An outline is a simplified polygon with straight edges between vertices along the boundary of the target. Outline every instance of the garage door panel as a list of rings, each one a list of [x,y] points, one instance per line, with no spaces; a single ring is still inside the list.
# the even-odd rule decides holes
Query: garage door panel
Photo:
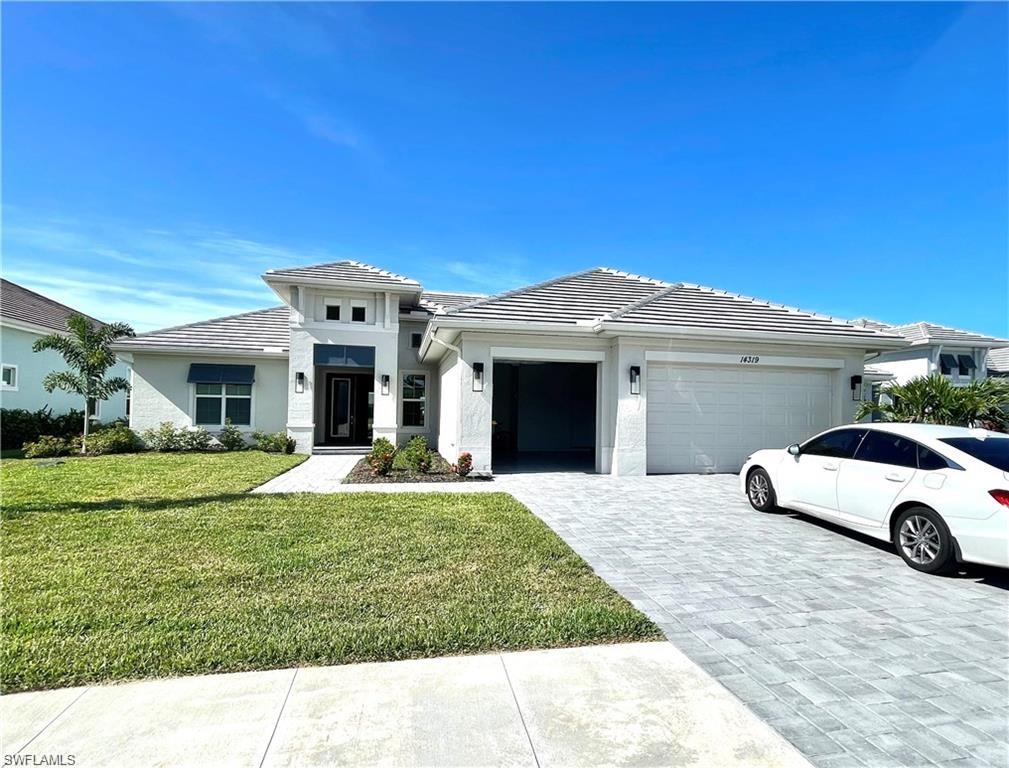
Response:
[[[731,472],[739,469],[747,455],[760,448],[783,446],[830,426],[831,388],[829,371],[689,366],[665,363],[651,363],[647,373],[647,431],[649,472]]]

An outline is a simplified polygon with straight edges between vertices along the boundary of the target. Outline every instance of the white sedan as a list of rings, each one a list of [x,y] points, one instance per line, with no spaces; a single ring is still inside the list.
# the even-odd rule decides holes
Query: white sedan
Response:
[[[804,512],[891,543],[907,564],[920,572],[939,573],[953,569],[958,561],[1009,567],[1009,435],[977,429],[919,424],[876,423],[849,425],[828,430],[800,444],[756,452],[747,459],[740,473],[741,487],[755,509],[768,512],[778,507]]]

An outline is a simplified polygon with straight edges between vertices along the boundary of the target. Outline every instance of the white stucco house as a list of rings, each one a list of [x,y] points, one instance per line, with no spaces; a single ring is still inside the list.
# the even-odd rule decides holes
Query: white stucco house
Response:
[[[98,326],[103,323],[74,309],[5,279],[0,279],[0,393],[0,406],[6,409],[23,409],[33,411],[48,407],[56,415],[85,408],[82,399],[76,395],[58,390],[48,394],[42,386],[44,377],[51,372],[65,370],[66,366],[62,357],[54,351],[33,352],[32,347],[35,341],[43,336],[66,332],[66,320],[72,314],[82,314]],[[93,418],[105,422],[126,418],[128,408],[128,394],[120,391],[108,399],[91,405],[90,411]],[[129,377],[129,367],[122,361],[109,370],[108,377]]]
[[[288,431],[300,452],[362,449],[380,435],[400,443],[420,433],[449,460],[469,451],[477,472],[514,470],[548,461],[602,473],[641,475],[647,473],[736,471],[753,449],[788,444],[832,425],[852,421],[858,398],[853,394],[867,355],[904,349],[909,342],[897,334],[701,286],[663,281],[605,268],[591,269],[491,297],[429,292],[414,280],[355,261],[267,271],[263,278],[282,304],[276,307],[143,334],[116,346],[133,361],[132,427],[142,430],[163,421],[219,429],[228,417],[244,430]]]
[[[865,369],[865,399],[876,398],[887,382],[902,384],[912,379],[937,373],[946,377],[953,385],[962,386],[997,372],[1004,353],[996,349],[1009,344],[1007,340],[927,322],[920,322],[903,325],[890,325],[869,319],[861,318],[851,322],[856,325],[898,335],[907,341],[906,348],[867,354]]]

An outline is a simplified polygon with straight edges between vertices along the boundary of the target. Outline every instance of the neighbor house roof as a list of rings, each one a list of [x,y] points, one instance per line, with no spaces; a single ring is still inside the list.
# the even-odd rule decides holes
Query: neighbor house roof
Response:
[[[124,349],[157,351],[188,350],[218,350],[254,352],[287,352],[290,344],[290,310],[286,305],[173,327],[142,334],[119,343],[117,347]]]
[[[345,260],[335,262],[267,271],[263,276],[264,280],[278,279],[286,281],[308,280],[313,281],[341,281],[364,285],[389,286],[420,290],[421,286],[417,281],[376,267],[352,260]]]
[[[910,324],[890,327],[890,331],[899,334],[909,341],[912,346],[930,344],[944,344],[970,346],[999,346],[1009,344],[1009,340],[997,338],[972,332],[926,322],[918,322]]]
[[[66,332],[66,319],[73,314],[80,314],[99,326],[105,326],[101,321],[6,279],[0,278],[0,319],[36,326],[48,330]]]
[[[518,323],[527,322],[563,325],[593,324],[605,315],[656,293],[669,285],[664,282],[629,274],[608,268],[596,268],[558,278],[451,308],[445,313],[445,317]]]
[[[870,328],[853,325],[845,321],[698,285],[666,282],[606,268],[596,268],[449,309],[441,318],[448,319],[604,327],[613,329],[634,327],[658,330],[700,328],[717,330],[816,335],[895,341],[900,337]]]
[[[1002,348],[1000,349],[993,349],[988,352],[986,366],[989,373],[993,375],[1004,376],[1009,375],[1009,348]]]

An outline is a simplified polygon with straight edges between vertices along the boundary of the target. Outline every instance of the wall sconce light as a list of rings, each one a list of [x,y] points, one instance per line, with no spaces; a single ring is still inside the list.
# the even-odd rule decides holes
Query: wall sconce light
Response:
[[[861,401],[862,397],[862,385],[863,377],[860,375],[853,375],[850,380],[850,384],[852,395],[852,401]]]
[[[381,395],[390,395],[390,376],[386,374],[381,376]]]
[[[641,391],[641,367],[636,365],[634,366],[630,366],[629,372],[630,382],[630,393],[633,395],[639,395]]]
[[[305,389],[305,372],[296,372],[295,389],[296,393],[304,393]]]
[[[484,390],[484,362],[474,362],[472,365],[472,390],[475,392],[480,392]]]

